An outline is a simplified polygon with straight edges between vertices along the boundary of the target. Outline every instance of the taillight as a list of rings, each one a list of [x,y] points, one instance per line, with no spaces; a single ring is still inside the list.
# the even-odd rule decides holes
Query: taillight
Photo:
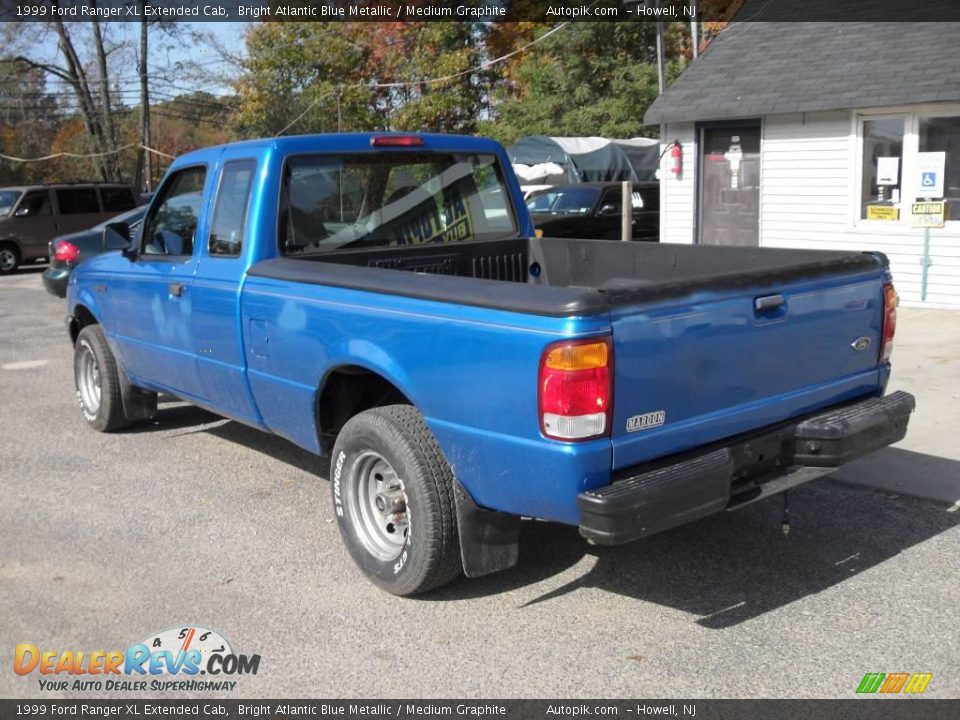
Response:
[[[54,259],[63,262],[72,262],[77,260],[80,254],[79,248],[67,241],[62,240],[56,243],[54,253]]]
[[[612,347],[609,340],[590,339],[555,343],[547,347],[541,359],[539,374],[539,411],[542,433],[548,437],[561,440],[581,440],[603,436],[609,432],[612,397]]]
[[[883,363],[889,361],[892,351],[894,338],[896,327],[896,312],[899,301],[898,295],[892,284],[888,283],[884,285],[884,310],[880,356],[880,362]]]

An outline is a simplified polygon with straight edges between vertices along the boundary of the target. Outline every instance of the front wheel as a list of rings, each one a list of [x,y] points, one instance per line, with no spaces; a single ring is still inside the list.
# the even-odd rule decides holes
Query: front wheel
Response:
[[[79,333],[75,346],[74,367],[76,394],[84,420],[92,427],[101,432],[112,432],[123,428],[128,424],[123,412],[119,375],[115,359],[110,349],[100,325],[88,325]]]
[[[8,244],[0,245],[0,275],[13,273],[18,267],[20,263],[20,256],[15,246]]]
[[[451,470],[421,414],[409,405],[393,405],[368,410],[353,417],[342,429],[334,446],[331,468],[331,490],[341,536],[354,562],[371,581],[388,592],[402,596],[426,592],[449,582],[461,573],[461,564]]]

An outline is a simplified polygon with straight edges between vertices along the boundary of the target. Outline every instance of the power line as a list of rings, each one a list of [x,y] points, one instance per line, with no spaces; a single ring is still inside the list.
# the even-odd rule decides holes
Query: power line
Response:
[[[68,152],[59,152],[36,158],[23,158],[7,155],[0,153],[0,158],[7,161],[24,163],[37,162],[55,159],[61,157],[66,157],[78,159],[87,159],[106,156],[116,154],[128,149],[135,148],[139,148],[169,159],[175,159],[175,156],[163,152],[139,143],[130,143],[113,150],[96,153],[81,154]]]
[[[321,101],[335,94],[351,89],[372,89],[381,88],[386,89],[438,84],[476,73],[489,68],[519,54],[545,40],[569,25],[571,21],[567,21],[556,26],[543,35],[508,53],[492,60],[486,61],[468,69],[437,78],[428,78],[415,81],[405,81],[385,83],[358,83],[339,87],[314,99],[302,113],[277,133],[275,137],[283,134],[300,120]],[[600,1],[595,0],[587,7],[591,8]]]

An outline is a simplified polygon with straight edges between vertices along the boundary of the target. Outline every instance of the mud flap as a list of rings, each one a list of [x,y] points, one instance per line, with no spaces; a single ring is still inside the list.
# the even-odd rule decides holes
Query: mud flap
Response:
[[[520,517],[482,508],[476,504],[466,489],[455,478],[454,483],[454,492],[463,568],[465,575],[470,578],[480,577],[511,568],[517,564],[518,558]]]
[[[124,416],[128,421],[133,422],[152,419],[157,415],[157,393],[144,390],[131,384],[123,368],[117,362],[117,370]]]

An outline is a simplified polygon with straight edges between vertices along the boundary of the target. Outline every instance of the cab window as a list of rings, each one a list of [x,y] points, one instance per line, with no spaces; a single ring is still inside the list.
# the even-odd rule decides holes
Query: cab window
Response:
[[[226,162],[222,173],[208,243],[208,251],[211,256],[219,257],[239,256],[242,248],[246,217],[253,177],[256,166],[255,160],[250,159]]]
[[[161,189],[158,203],[153,206],[144,224],[142,255],[190,256],[193,252],[193,245],[199,219],[202,194],[207,169],[201,165],[181,170],[172,175]]]
[[[29,217],[51,215],[52,213],[50,199],[50,193],[46,190],[29,191],[23,199],[17,209],[15,215],[19,217]]]

